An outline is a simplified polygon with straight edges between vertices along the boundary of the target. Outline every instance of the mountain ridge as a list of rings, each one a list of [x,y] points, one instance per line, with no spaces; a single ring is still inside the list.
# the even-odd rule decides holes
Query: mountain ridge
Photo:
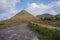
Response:
[[[53,18],[55,16],[47,13],[44,14],[35,16],[38,18],[44,18],[42,19],[47,18]]]

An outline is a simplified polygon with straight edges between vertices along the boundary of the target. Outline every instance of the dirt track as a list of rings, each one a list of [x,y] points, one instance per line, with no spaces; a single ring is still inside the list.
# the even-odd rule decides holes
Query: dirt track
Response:
[[[38,37],[37,33],[34,32],[29,29],[26,23],[19,25],[6,29],[2,30],[0,30],[0,40],[38,40],[38,39],[37,35]]]

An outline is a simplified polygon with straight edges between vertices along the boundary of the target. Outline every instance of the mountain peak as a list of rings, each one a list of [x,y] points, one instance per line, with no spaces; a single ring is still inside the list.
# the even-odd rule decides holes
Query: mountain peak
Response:
[[[16,15],[18,15],[29,14],[31,14],[25,10],[23,10]]]
[[[21,12],[28,12],[26,10],[22,10]]]

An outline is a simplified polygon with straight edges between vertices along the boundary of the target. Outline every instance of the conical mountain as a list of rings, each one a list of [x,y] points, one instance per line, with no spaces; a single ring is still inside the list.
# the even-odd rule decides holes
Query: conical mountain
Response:
[[[7,24],[12,23],[22,23],[31,21],[35,21],[36,19],[36,17],[35,17],[28,12],[24,10],[22,10],[22,11],[16,14],[15,16],[8,20],[4,21],[4,23],[9,23]]]

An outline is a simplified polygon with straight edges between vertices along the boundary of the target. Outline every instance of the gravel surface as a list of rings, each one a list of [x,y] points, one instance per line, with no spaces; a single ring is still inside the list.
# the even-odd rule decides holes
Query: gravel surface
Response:
[[[7,29],[0,30],[0,40],[40,40],[38,38],[38,34],[34,32],[29,29],[26,23],[18,25],[17,26],[11,27]]]

